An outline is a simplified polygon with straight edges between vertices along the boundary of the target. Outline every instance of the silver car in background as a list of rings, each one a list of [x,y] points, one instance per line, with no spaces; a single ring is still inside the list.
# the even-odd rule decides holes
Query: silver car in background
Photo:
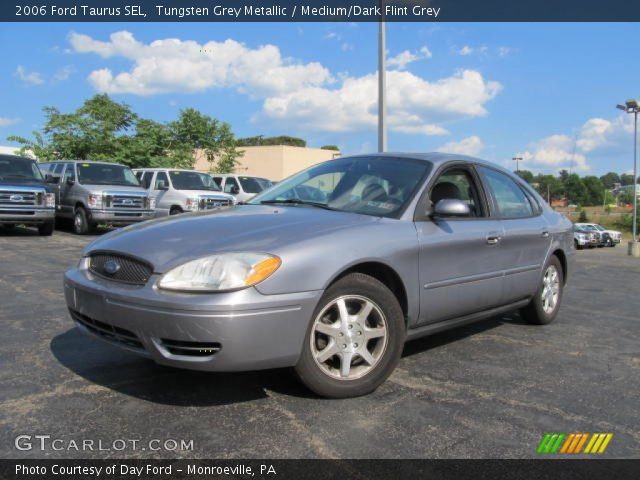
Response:
[[[546,325],[556,317],[575,253],[571,221],[553,211],[531,187],[507,170],[475,158],[443,154],[386,154],[342,157],[322,163],[280,182],[245,205],[157,220],[107,234],[87,247],[77,267],[65,272],[64,291],[71,317],[82,330],[164,365],[211,371],[238,371],[293,366],[303,383],[321,396],[346,397],[370,393],[388,377],[399,362],[405,341],[517,309],[527,322]],[[300,191],[313,200],[298,197]]]
[[[134,173],[144,187],[155,200],[156,210],[156,216],[174,215],[186,212],[192,212],[230,206],[235,204],[235,198],[231,195],[222,192],[216,182],[207,174],[192,170],[178,169],[151,168],[149,169],[133,169]]]
[[[40,168],[46,175],[46,182],[52,185],[57,197],[56,218],[72,220],[74,232],[83,235],[92,233],[99,224],[107,224],[113,226],[125,226],[153,218],[155,205],[153,200],[142,187],[129,167],[116,163],[77,160],[73,161],[55,161],[40,164]]]

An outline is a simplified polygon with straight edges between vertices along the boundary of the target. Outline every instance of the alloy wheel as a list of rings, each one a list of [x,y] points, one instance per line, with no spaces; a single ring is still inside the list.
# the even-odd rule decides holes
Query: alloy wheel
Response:
[[[558,271],[555,265],[549,265],[543,277],[543,286],[541,294],[543,311],[548,315],[554,311],[558,303],[560,288],[560,281]]]
[[[339,380],[351,380],[363,377],[377,365],[383,356],[387,347],[388,339],[387,321],[381,309],[372,301],[366,297],[351,295],[340,297],[330,302],[319,314],[314,321],[310,337],[311,351],[315,362],[326,375]]]

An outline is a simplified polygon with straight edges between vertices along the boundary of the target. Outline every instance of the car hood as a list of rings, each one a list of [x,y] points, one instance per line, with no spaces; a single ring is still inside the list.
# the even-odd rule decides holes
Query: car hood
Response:
[[[292,207],[249,205],[242,205],[220,210],[169,217],[149,221],[111,232],[92,243],[85,250],[85,255],[98,250],[117,252],[136,257],[151,263],[156,273],[163,273],[176,266],[193,259],[221,252],[250,251],[280,254],[289,245],[316,237],[338,229],[356,227],[380,221],[378,217],[331,211],[310,207]]]
[[[12,187],[29,188],[34,188],[43,189],[47,192],[51,193],[53,191],[52,187],[44,182],[33,180],[22,180],[18,179],[16,180],[12,179],[10,180],[0,180],[0,189],[11,189]]]

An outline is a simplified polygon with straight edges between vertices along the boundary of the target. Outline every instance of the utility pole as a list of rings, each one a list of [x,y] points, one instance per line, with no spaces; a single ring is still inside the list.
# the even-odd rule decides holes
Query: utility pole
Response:
[[[633,175],[633,208],[632,231],[632,239],[629,245],[628,254],[635,257],[640,257],[640,243],[638,242],[637,231],[637,202],[638,192],[637,169],[637,118],[640,107],[636,100],[631,99],[626,101],[625,105],[618,105],[615,107],[629,114],[634,114],[634,145],[633,154],[634,158]]]
[[[386,114],[386,38],[384,16],[379,23],[378,48],[379,49],[378,68],[378,151],[382,153],[386,151],[387,147]],[[381,8],[384,8],[383,2],[381,0]]]

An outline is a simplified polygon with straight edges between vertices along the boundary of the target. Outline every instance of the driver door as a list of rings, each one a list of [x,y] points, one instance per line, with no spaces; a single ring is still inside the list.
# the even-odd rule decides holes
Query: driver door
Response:
[[[504,233],[499,221],[491,217],[486,196],[474,168],[466,164],[457,164],[440,172],[429,186],[418,207],[424,212],[431,212],[438,201],[448,198],[462,200],[470,206],[471,216],[442,218],[431,215],[417,215],[415,224],[419,242],[419,274],[421,290],[419,324],[433,323],[482,311],[498,306],[502,297],[503,283],[503,270],[500,241]]]

